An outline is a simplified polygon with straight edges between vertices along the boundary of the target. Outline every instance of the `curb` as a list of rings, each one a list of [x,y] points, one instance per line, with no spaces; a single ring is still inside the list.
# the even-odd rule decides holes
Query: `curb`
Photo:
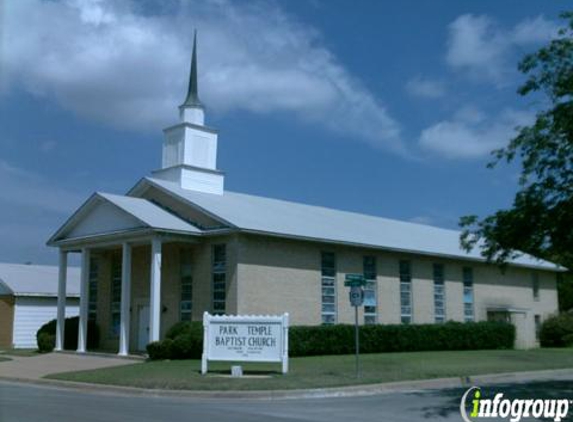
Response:
[[[367,396],[380,394],[418,392],[455,388],[465,388],[475,385],[491,385],[507,383],[524,383],[532,381],[537,381],[561,379],[573,379],[573,369],[547,370],[479,375],[468,377],[459,377],[395,382],[315,389],[254,391],[207,391],[150,389],[130,387],[47,379],[43,378],[38,380],[10,377],[0,377],[0,381],[68,390],[108,395],[119,395],[195,399],[227,399],[276,400],[322,398],[333,398]]]

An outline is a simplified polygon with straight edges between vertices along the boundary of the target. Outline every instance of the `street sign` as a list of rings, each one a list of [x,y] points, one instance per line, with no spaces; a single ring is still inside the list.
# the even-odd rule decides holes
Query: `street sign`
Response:
[[[356,286],[362,287],[366,285],[366,281],[363,275],[361,274],[346,274],[345,279],[344,285],[347,287],[351,287]]]
[[[360,286],[351,286],[350,292],[349,295],[351,306],[357,307],[362,306],[364,298],[364,292]]]
[[[360,376],[359,351],[360,351],[359,334],[358,311],[358,307],[363,306],[364,296],[363,288],[366,284],[366,280],[362,274],[346,274],[344,284],[346,287],[350,287],[349,297],[351,305],[355,310],[355,345],[356,367],[356,377],[359,378]]]

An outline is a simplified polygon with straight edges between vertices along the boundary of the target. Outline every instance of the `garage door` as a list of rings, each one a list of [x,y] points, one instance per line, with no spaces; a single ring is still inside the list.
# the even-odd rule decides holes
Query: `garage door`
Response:
[[[13,342],[15,348],[37,348],[36,337],[37,330],[43,325],[51,320],[56,318],[57,310],[57,298],[52,298],[19,297],[15,299],[14,318],[14,325]],[[78,299],[68,299],[68,305],[66,311],[66,317],[77,316],[79,312],[78,303]]]

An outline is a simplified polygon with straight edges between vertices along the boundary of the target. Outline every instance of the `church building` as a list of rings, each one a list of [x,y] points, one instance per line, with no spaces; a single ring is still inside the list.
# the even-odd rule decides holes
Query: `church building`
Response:
[[[554,264],[523,255],[511,261],[505,271],[485,262],[478,252],[467,253],[459,247],[459,232],[407,222],[227,191],[224,187],[225,175],[217,166],[218,131],[205,124],[204,108],[198,96],[196,43],[194,42],[187,98],[179,107],[179,121],[164,130],[161,168],[141,179],[124,195],[95,192],[48,241],[48,245],[59,248],[58,323],[56,349],[61,351],[63,343],[68,253],[81,253],[80,314],[78,352],[86,352],[88,320],[94,319],[100,328],[100,349],[117,351],[121,355],[144,350],[149,342],[161,339],[172,325],[183,320],[201,321],[203,313],[252,315],[289,313],[292,325],[353,323],[353,313],[344,284],[345,273],[360,273],[366,277],[365,300],[359,316],[362,324],[412,324],[457,321],[506,320],[517,326],[516,347],[527,348],[537,345],[536,335],[542,320],[557,311],[556,279],[561,269]]]

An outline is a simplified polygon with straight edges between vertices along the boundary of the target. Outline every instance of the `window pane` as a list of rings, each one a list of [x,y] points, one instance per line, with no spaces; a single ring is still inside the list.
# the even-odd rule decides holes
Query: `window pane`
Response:
[[[335,303],[335,298],[333,296],[327,295],[323,295],[322,298],[323,303]]]
[[[215,313],[220,314],[225,314],[226,305],[226,248],[226,244],[221,244],[219,245],[214,245],[212,249],[212,307]]]
[[[335,316],[333,315],[327,314],[323,314],[322,317],[322,323],[325,324],[334,324],[335,322]]]
[[[325,324],[335,323],[336,319],[336,263],[335,254],[330,252],[321,252],[321,304],[322,322]]]
[[[335,306],[334,304],[324,303],[322,305],[322,312],[325,313],[334,313],[335,311]]]
[[[374,291],[365,290],[364,293],[364,306],[376,306],[376,295]]]

